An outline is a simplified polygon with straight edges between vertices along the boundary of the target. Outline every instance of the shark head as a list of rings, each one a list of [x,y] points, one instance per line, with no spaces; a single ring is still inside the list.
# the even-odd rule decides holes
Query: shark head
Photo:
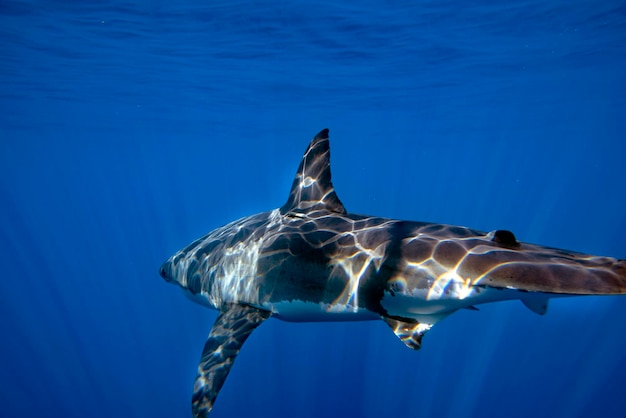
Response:
[[[166,281],[180,286],[189,298],[205,306],[219,310],[224,303],[256,302],[257,293],[256,279],[259,275],[257,267],[260,249],[264,241],[264,231],[275,226],[280,210],[276,210],[245,217],[218,228],[193,242],[169,258],[160,268],[160,274]]]
[[[185,294],[193,300],[209,307],[215,307],[194,296],[202,293],[202,281],[200,280],[201,272],[201,262],[196,251],[194,249],[199,240],[178,251],[165,262],[161,266],[159,271],[161,276],[166,282],[178,285],[184,290]],[[214,258],[219,256],[219,252],[215,252]]]

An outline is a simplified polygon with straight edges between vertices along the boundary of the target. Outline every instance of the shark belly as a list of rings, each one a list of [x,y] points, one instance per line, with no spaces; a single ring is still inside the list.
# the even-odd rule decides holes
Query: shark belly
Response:
[[[428,291],[423,289],[416,290],[412,293],[394,293],[386,291],[380,304],[390,316],[412,319],[424,323],[436,323],[453,313],[461,309],[477,310],[476,305],[501,301],[514,300],[518,299],[531,310],[542,315],[547,311],[548,298],[565,297],[572,295],[537,292],[526,292],[515,289],[483,287],[471,291],[461,297],[456,294],[450,294],[435,298],[429,295]]]
[[[346,321],[364,321],[381,319],[378,314],[361,307],[348,307],[344,305],[336,305],[325,303],[320,303],[297,300],[286,301],[286,300],[277,302],[264,304],[259,308],[272,312],[272,316],[278,319],[289,322],[323,322]]]

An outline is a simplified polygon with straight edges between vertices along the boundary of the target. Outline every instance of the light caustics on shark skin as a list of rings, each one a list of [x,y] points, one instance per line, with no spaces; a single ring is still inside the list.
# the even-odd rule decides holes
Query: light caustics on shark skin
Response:
[[[166,281],[178,284],[191,299],[220,312],[203,349],[192,400],[193,416],[204,417],[208,415],[242,345],[253,330],[270,316],[289,321],[334,321],[383,319],[409,348],[419,349],[423,335],[436,323],[459,309],[475,309],[474,305],[502,300],[519,299],[535,313],[546,313],[548,298],[575,295],[606,295],[626,293],[626,261],[583,254],[518,242],[513,233],[502,229],[488,233],[462,227],[348,214],[331,184],[328,130],[324,129],[311,141],[298,168],[287,203],[280,208],[241,219],[216,229],[175,254],[161,268],[161,275]]]

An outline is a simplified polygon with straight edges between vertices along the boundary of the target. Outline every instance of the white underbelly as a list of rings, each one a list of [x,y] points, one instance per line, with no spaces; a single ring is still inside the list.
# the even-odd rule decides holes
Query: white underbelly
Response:
[[[388,315],[407,318],[412,318],[422,322],[436,322],[446,316],[460,309],[471,307],[480,304],[507,300],[528,298],[533,296],[527,293],[523,294],[519,291],[514,289],[481,288],[479,292],[472,291],[463,298],[447,295],[434,298],[428,295],[427,291],[417,291],[412,294],[395,293],[385,292],[381,304],[386,311]]]
[[[307,302],[299,300],[293,300],[265,304],[260,307],[272,312],[274,317],[285,321],[294,322],[315,322],[338,321],[360,321],[381,319],[379,315],[367,309],[343,305],[335,305],[324,303]]]

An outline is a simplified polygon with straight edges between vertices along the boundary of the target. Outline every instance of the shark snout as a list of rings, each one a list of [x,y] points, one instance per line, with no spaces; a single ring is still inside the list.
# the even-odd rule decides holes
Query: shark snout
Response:
[[[171,281],[171,263],[168,261],[163,264],[160,268],[159,273],[163,279],[164,279],[169,282]]]

